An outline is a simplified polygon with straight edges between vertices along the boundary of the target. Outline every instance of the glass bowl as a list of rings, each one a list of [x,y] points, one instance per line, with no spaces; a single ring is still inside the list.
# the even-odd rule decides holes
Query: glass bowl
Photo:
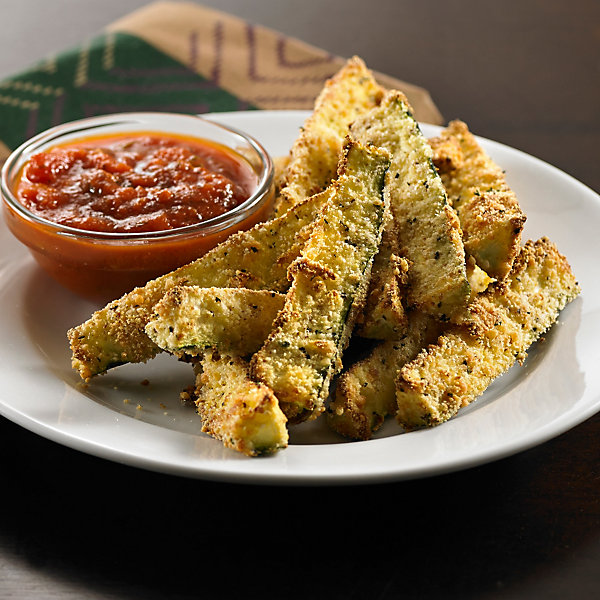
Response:
[[[247,229],[270,216],[274,199],[273,164],[265,148],[249,135],[197,116],[162,113],[125,113],[88,118],[55,127],[36,136],[16,149],[4,164],[1,176],[1,188],[5,220],[12,234],[27,247],[40,266],[57,281],[76,294],[96,302],[105,302],[201,256],[236,231]],[[230,211],[196,224],[169,230],[146,233],[127,233],[95,232],[57,224],[33,214],[18,201],[14,192],[15,184],[24,166],[35,153],[60,145],[83,141],[87,138],[108,135],[133,134],[178,134],[223,146],[251,165],[257,175],[257,187],[248,199]]]

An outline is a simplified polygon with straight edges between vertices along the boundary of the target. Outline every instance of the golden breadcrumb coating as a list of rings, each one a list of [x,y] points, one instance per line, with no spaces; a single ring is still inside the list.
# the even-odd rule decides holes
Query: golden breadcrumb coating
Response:
[[[202,422],[202,431],[222,441],[225,446],[250,456],[269,454],[288,445],[287,421],[273,392],[265,385],[252,381],[248,374],[248,363],[240,357],[224,355],[217,352],[207,352],[195,368],[196,374],[196,388],[188,392],[195,403]]]
[[[439,424],[454,416],[460,408],[466,406],[481,394],[493,380],[508,370],[517,360],[522,361],[528,348],[557,320],[560,311],[579,294],[579,287],[567,261],[549,240],[543,238],[534,243],[530,241],[523,247],[505,281],[496,283],[472,302],[459,320],[432,345],[423,350],[416,358],[401,369],[397,381],[398,422],[408,430]]]
[[[408,320],[409,324],[405,334],[396,340],[388,340],[380,343],[363,359],[354,364],[340,376],[336,386],[335,397],[329,406],[327,411],[328,423],[332,429],[349,438],[359,440],[367,440],[381,426],[388,415],[395,415],[397,408],[395,381],[397,373],[406,363],[414,359],[425,346],[435,339],[440,326],[439,321],[430,316],[420,313],[411,313]]]
[[[410,264],[405,258],[398,256],[399,246],[395,228],[385,225],[379,250],[374,260],[371,280],[363,313],[359,316],[356,334],[362,337],[380,340],[395,340],[403,336],[408,326],[408,318],[403,302],[406,292]]]
[[[263,346],[251,359],[252,376],[272,388],[289,419],[296,422],[317,416],[323,411],[332,377],[341,368],[341,354],[346,345],[358,311],[362,308],[373,260],[381,238],[384,204],[382,193],[384,175],[390,161],[387,153],[374,147],[366,148],[357,142],[347,141],[340,163],[339,176],[333,184],[334,194],[318,219],[300,256],[290,267],[292,283],[283,308],[275,321],[273,330]]]
[[[146,336],[145,327],[153,317],[153,308],[165,293],[177,285],[195,285],[203,287],[239,287],[285,291],[289,286],[286,269],[297,256],[314,221],[314,216],[328,200],[328,192],[307,199],[277,219],[257,225],[249,230],[234,234],[199,259],[170,273],[153,280],[112,302],[92,315],[86,322],[67,332],[71,347],[73,368],[86,380],[115,366],[130,362],[144,362],[157,355],[161,349]]]
[[[458,170],[463,167],[465,159],[461,145],[457,137],[451,134],[450,125],[440,136],[432,138],[429,141],[433,151],[433,161],[447,187],[453,187],[447,185],[449,179]]]
[[[250,355],[258,350],[271,330],[274,319],[283,306],[286,295],[266,290],[251,290],[243,288],[201,288],[197,286],[177,286],[166,293],[154,308],[155,318],[146,325],[146,333],[160,348],[179,357],[199,355],[209,348],[217,349],[221,352],[241,356]]]
[[[465,256],[458,220],[448,203],[443,184],[432,162],[432,151],[413,116],[404,96],[398,92],[392,91],[387,93],[379,106],[355,121],[351,128],[351,135],[363,143],[369,143],[388,150],[391,156],[391,164],[386,176],[385,195],[389,202],[393,225],[396,229],[400,247],[400,255],[410,262],[406,295],[408,307],[435,315],[446,320],[465,305],[469,296],[469,286],[466,275]]]
[[[353,56],[325,85],[315,102],[314,110],[304,124],[290,151],[290,158],[284,173],[280,194],[276,207],[277,215],[308,197],[324,189],[335,176],[339,157],[349,126],[359,115],[377,105],[384,92],[360,58]]]
[[[285,175],[290,161],[290,157],[288,153],[288,155],[276,157],[273,158],[274,172],[274,183],[276,199],[279,196],[282,188],[285,184]]]
[[[524,358],[528,349],[556,320],[560,312],[580,291],[567,261],[547,238],[520,246],[525,217],[500,167],[485,153],[464,122],[454,121],[433,140],[425,140],[405,96],[397,90],[385,91],[358,57],[353,58],[325,85],[288,155],[275,160],[276,218],[232,236],[199,259],[133,290],[93,314],[86,322],[68,331],[73,366],[85,380],[117,365],[148,360],[163,350],[193,364],[197,381],[180,396],[194,402],[203,430],[226,446],[249,457],[270,454],[288,445],[288,424],[315,418],[326,412],[330,428],[351,439],[369,440],[389,415],[408,431],[445,422],[480,395],[496,377]],[[328,407],[330,391],[352,334],[379,340],[368,355],[341,374]]]
[[[526,218],[514,193],[508,185],[504,172],[483,150],[464,122],[455,120],[435,139],[430,141],[434,151],[434,162],[439,170],[450,200],[458,215],[463,234],[465,251],[476,259],[478,265],[492,277],[501,280],[507,275],[520,248],[521,234]]]

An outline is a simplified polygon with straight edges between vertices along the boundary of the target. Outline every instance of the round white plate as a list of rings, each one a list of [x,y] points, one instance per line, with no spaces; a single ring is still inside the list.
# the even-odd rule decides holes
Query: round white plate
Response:
[[[498,143],[480,140],[484,148],[503,168],[528,217],[524,239],[548,236],[568,258],[584,292],[569,305],[544,341],[532,348],[524,366],[517,366],[491,385],[484,395],[449,422],[432,429],[403,434],[391,420],[371,441],[348,442],[328,430],[324,419],[291,428],[291,446],[273,456],[251,459],[233,452],[200,431],[199,420],[191,408],[180,405],[179,392],[194,380],[189,367],[164,354],[144,365],[124,365],[84,385],[70,366],[70,355],[65,330],[87,319],[96,307],[73,296],[46,277],[0,220],[0,414],[44,437],[92,455],[159,472],[206,479],[275,484],[319,484],[364,483],[422,477],[466,468],[504,457],[543,442],[566,431],[600,410],[600,304],[598,259],[600,255],[600,197],[584,185],[546,163]],[[286,155],[307,113],[296,110],[211,114],[212,119],[245,130],[260,140],[274,156]],[[440,128],[423,125],[424,135],[433,136]]]

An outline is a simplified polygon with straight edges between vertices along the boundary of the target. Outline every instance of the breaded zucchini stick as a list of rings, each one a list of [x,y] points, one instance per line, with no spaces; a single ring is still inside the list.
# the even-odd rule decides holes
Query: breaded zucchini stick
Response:
[[[175,286],[184,284],[205,287],[239,287],[285,291],[289,285],[286,269],[297,256],[313,224],[315,215],[328,200],[330,194],[326,191],[308,199],[277,219],[257,225],[251,229],[233,235],[198,260],[158,278],[110,303],[104,308],[94,313],[88,321],[68,331],[72,354],[72,366],[86,380],[113,367],[130,362],[143,362],[155,356],[161,349],[145,335],[145,327],[153,315],[153,308],[166,292]]]
[[[384,176],[389,163],[388,153],[374,147],[368,148],[349,140],[343,149],[338,178],[331,186],[334,190],[332,198],[321,214],[300,256],[290,267],[292,283],[283,308],[275,321],[273,330],[262,347],[251,359],[251,374],[256,380],[266,383],[276,394],[288,419],[298,422],[318,415],[323,411],[332,377],[341,367],[341,355],[347,344],[357,313],[362,307],[368,284],[373,258],[380,244],[384,209],[383,188]]]
[[[353,365],[339,378],[336,388],[335,398],[331,403],[328,410],[328,421],[331,428],[349,438],[367,440],[381,426],[387,416],[396,414],[397,408],[395,380],[398,372],[405,364],[414,359],[425,346],[433,342],[446,326],[433,317],[420,312],[408,312],[407,317],[407,326],[404,335],[380,343],[364,358]],[[467,272],[471,289],[471,298],[487,289],[492,282],[485,272],[476,266],[473,259],[468,259]]]
[[[237,356],[222,355],[216,351],[206,353],[195,367],[196,377],[196,388],[181,395],[190,398],[195,402],[202,424],[202,431],[222,441],[225,446],[250,456],[254,456],[272,453],[281,448],[285,448],[288,442],[287,421],[273,392],[266,386],[251,380],[248,375],[248,364],[244,359]]]
[[[501,280],[508,274],[520,249],[521,235],[526,219],[515,195],[508,185],[503,171],[483,150],[464,122],[455,120],[437,138],[430,140],[434,153],[434,161],[445,184],[449,199],[457,213],[463,233],[464,246],[467,254],[474,257],[478,265],[492,277]]]
[[[399,255],[400,250],[397,232],[392,222],[387,222],[384,226],[380,248],[374,260],[370,285],[364,310],[358,319],[356,334],[362,337],[381,340],[398,340],[405,334],[408,324],[408,319],[403,302],[408,282],[409,261]],[[389,210],[386,218],[391,221],[392,216]]]
[[[327,409],[328,424],[332,429],[349,438],[359,440],[367,440],[381,426],[388,415],[395,415],[397,408],[395,380],[398,372],[405,364],[414,359],[423,348],[434,339],[440,325],[438,321],[430,316],[418,313],[410,315],[408,327],[405,334],[396,340],[389,340],[379,343],[368,356],[353,365],[341,375],[337,383],[335,397]]]
[[[518,360],[523,361],[527,350],[556,320],[560,311],[579,294],[579,287],[567,261],[549,240],[543,238],[534,243],[530,241],[523,247],[505,281],[495,284],[471,303],[462,318],[433,344],[420,353],[417,358],[402,368],[397,379],[398,422],[407,430],[436,425],[449,419],[483,392],[493,380],[509,369]]]
[[[407,260],[399,256],[400,252],[399,234],[392,221],[385,225],[380,251],[375,258],[371,283],[363,316],[359,320],[357,334],[363,337],[382,340],[398,340],[406,333],[408,319],[403,303],[406,293],[409,264]],[[446,136],[430,140],[434,153],[434,163],[444,175],[443,180],[446,186],[452,183],[455,177],[463,177],[460,167],[464,164],[463,152],[456,137]],[[471,289],[471,296],[482,291],[490,283],[490,278],[476,263],[475,259],[470,256],[466,262],[466,273]]]
[[[465,305],[469,296],[469,286],[466,275],[465,256],[458,219],[448,203],[443,184],[432,161],[432,150],[420,129],[403,94],[393,91],[387,93],[380,105],[355,121],[351,127],[351,135],[363,143],[376,145],[389,151],[391,155],[391,165],[386,175],[385,194],[389,201],[392,225],[397,231],[401,255],[410,262],[407,291],[407,306],[446,320]],[[394,265],[390,264],[388,268],[393,271]],[[392,271],[389,278],[395,277]]]
[[[340,152],[350,124],[360,114],[376,106],[383,95],[383,90],[375,81],[372,74],[359,57],[352,57],[334,77],[328,80],[315,102],[314,110],[305,122],[298,137],[290,150],[290,158],[284,174],[283,181],[276,207],[277,215],[308,197],[324,189],[335,176]]]
[[[212,347],[222,353],[244,356],[250,355],[258,350],[271,331],[274,319],[283,306],[285,298],[285,294],[264,290],[251,290],[243,288],[201,288],[197,286],[177,286],[167,292],[154,308],[155,318],[146,325],[146,333],[160,348],[179,357],[199,355]]]

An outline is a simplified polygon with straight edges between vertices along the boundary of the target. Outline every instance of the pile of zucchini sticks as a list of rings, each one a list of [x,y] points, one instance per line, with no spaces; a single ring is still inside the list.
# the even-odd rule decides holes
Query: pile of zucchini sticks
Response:
[[[272,219],[231,237],[199,259],[126,294],[68,332],[75,367],[85,381],[118,365],[146,361],[164,351],[190,363],[197,383],[181,395],[196,405],[200,429],[248,457],[271,453],[288,446],[288,427],[322,416],[333,429],[349,439],[368,440],[388,417],[395,417],[404,432],[443,423],[483,393],[490,383],[526,355],[527,349],[557,320],[559,313],[580,291],[567,261],[548,238],[522,243],[521,235],[526,218],[500,167],[488,157],[463,121],[452,121],[437,138],[428,140],[423,135],[402,92],[382,89],[361,60],[355,56],[325,85],[288,156],[278,162],[276,211]],[[341,360],[349,344],[366,347],[365,338],[370,340],[367,356],[345,366]]]

